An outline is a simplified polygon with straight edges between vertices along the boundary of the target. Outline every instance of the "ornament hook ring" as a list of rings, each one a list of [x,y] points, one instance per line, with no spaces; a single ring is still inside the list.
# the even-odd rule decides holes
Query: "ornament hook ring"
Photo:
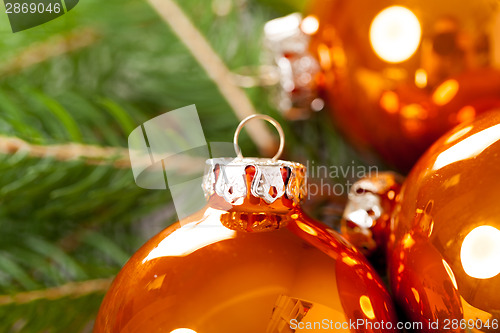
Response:
[[[272,159],[273,163],[280,157],[282,153],[284,148],[285,140],[284,132],[281,126],[278,121],[271,117],[267,115],[258,114],[254,114],[249,116],[242,120],[236,129],[233,142],[234,144],[236,154],[239,159],[244,159],[240,148],[238,144],[238,138],[240,133],[242,129],[246,124],[248,122],[253,119],[262,119],[267,121],[275,127],[278,132],[280,139],[279,149],[275,155]]]

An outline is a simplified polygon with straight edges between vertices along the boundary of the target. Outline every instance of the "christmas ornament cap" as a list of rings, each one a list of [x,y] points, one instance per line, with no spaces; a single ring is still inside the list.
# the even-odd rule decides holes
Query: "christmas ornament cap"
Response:
[[[278,160],[284,148],[284,133],[279,123],[271,117],[264,115],[253,115],[244,119],[239,125],[235,132],[234,143],[237,158],[216,158],[207,160],[203,188],[208,200],[215,195],[223,199],[232,206],[238,206],[256,199],[270,205],[281,199],[289,202],[293,205],[297,204],[306,196],[306,168],[300,163]],[[272,159],[256,158],[244,158],[238,145],[238,137],[245,124],[252,119],[265,119],[275,126],[280,136],[280,145],[277,153]]]

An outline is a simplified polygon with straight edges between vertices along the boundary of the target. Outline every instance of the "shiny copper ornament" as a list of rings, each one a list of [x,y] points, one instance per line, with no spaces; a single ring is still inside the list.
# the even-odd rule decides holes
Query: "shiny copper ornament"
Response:
[[[485,114],[473,122],[464,123],[438,140],[419,160],[392,201],[394,211],[386,210],[384,214],[392,214],[387,232],[387,255],[391,285],[394,297],[411,321],[424,323],[421,332],[500,332],[500,166],[500,109]],[[344,227],[350,233],[349,238],[355,241],[360,237],[357,233],[365,231],[348,226],[358,222],[354,216]]]
[[[146,243],[127,263],[115,280],[102,305],[93,332],[114,332],[221,333],[292,332],[310,328],[311,332],[321,331],[318,322],[335,330],[343,325],[345,332],[394,332],[394,329],[373,328],[385,322],[385,327],[395,327],[395,317],[390,297],[379,278],[360,253],[334,231],[307,216],[300,208],[300,202],[305,194],[305,170],[302,165],[286,161],[239,158],[235,160],[216,159],[207,161],[208,169],[204,185],[209,200],[206,208],[190,217],[166,229]],[[355,330],[347,326],[350,321],[364,321]]]
[[[466,1],[425,1],[403,2],[399,1],[329,0],[313,1],[307,19],[318,21],[317,29],[311,32],[311,51],[319,61],[324,75],[323,84],[332,115],[338,127],[352,143],[364,152],[375,151],[386,162],[404,172],[408,171],[431,144],[447,131],[462,122],[470,120],[486,110],[500,106],[500,28],[499,2],[490,0]]]

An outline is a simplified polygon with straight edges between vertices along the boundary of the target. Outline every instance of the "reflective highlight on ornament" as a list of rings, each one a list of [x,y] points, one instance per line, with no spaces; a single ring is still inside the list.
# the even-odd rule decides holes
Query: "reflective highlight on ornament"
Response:
[[[419,20],[412,11],[405,7],[399,6],[391,6],[381,11],[373,20],[370,27],[370,42],[376,54],[382,59],[391,63],[397,63],[402,62],[410,58],[415,52],[420,44],[421,34],[421,28]]]
[[[446,261],[447,260],[442,259],[442,262],[445,268],[445,269],[449,276],[451,281],[452,281],[453,285],[456,290],[458,290],[458,287],[455,276],[451,268]]]
[[[499,124],[474,134],[444,151],[437,157],[432,169],[437,170],[458,161],[473,158],[480,154],[491,145],[500,140],[500,124]]]
[[[297,226],[302,230],[308,234],[313,236],[317,236],[317,232],[313,228],[306,224],[302,222],[298,221],[296,222]]]
[[[190,329],[184,328],[178,328],[180,329],[176,329],[170,332],[171,333],[198,333],[195,331]]]
[[[459,139],[463,136],[467,134],[469,131],[473,129],[473,126],[467,126],[449,136],[445,141],[446,145],[447,144],[451,143]]]
[[[444,82],[439,86],[436,89],[432,96],[432,99],[434,103],[440,106],[444,105],[450,102],[456,95],[459,89],[459,84],[456,80],[452,79]]]
[[[230,230],[219,224],[210,223],[210,220],[206,220],[196,225],[194,224],[187,224],[176,230],[169,237],[164,239],[144,258],[143,263],[155,259],[163,257],[182,257],[190,254],[202,248],[217,242],[235,237],[236,233],[234,230]],[[223,212],[209,208],[207,211],[208,214],[213,214],[219,217]]]
[[[488,279],[494,277],[500,273],[500,230],[491,226],[485,225],[477,227],[467,234],[462,244],[460,255],[462,265],[466,273],[473,278],[482,279]]]
[[[415,240],[413,238],[410,234],[407,234],[403,239],[402,244],[404,249],[409,249],[415,244]]]
[[[356,260],[351,258],[352,257],[344,256],[343,255],[342,260],[346,265],[347,265],[351,267],[353,267],[359,264]]]
[[[374,319],[375,317],[374,311],[370,300],[366,295],[364,295],[360,297],[360,306],[364,314],[370,319]]]

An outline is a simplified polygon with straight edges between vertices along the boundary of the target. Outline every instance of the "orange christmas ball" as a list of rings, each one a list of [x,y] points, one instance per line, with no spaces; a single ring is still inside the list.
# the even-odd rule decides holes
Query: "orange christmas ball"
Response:
[[[238,161],[210,160],[204,187],[209,198],[207,208],[168,228],[147,242],[128,262],[117,277],[102,304],[93,332],[165,332],[169,333],[282,332],[344,328],[344,332],[395,332],[396,322],[390,297],[379,278],[363,257],[334,231],[308,217],[300,208],[299,201],[304,195],[305,170],[302,165],[289,162],[252,159]],[[348,325],[350,321],[359,322],[355,329]]]
[[[322,85],[330,105],[330,111],[338,127],[354,145],[364,152],[375,151],[386,162],[404,172],[408,171],[431,144],[447,131],[462,122],[470,120],[486,110],[500,105],[500,37],[498,33],[500,26],[498,2],[487,0],[469,1],[433,0],[415,1],[317,0],[312,2],[309,14],[303,22],[316,21],[315,30],[304,31],[312,36],[310,50],[317,57],[323,72]]]
[[[474,122],[461,125],[438,140],[419,161],[403,184],[392,219],[392,231],[390,237],[394,244],[389,252],[389,271],[394,297],[413,321],[438,322],[440,331],[448,327],[450,332],[465,332],[464,327],[473,332],[500,332],[500,184],[500,109],[479,118]],[[428,328],[423,332],[434,332]]]
[[[500,108],[485,114],[474,121],[462,124],[439,139],[418,161],[400,188],[394,175],[384,174],[364,179],[355,184],[349,198],[342,229],[347,238],[370,254],[376,253],[382,249],[386,251],[391,288],[396,301],[413,323],[421,323],[420,332],[500,332],[500,167]]]

